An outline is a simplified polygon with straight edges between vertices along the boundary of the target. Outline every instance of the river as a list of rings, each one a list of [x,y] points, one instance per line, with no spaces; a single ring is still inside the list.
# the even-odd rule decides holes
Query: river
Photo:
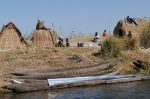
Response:
[[[150,99],[150,81],[142,81],[144,82],[138,81],[140,82],[121,83],[117,84],[103,85],[92,87],[77,88],[61,90],[56,90],[52,92],[48,91],[35,92],[19,94],[6,94],[0,95],[0,99]]]

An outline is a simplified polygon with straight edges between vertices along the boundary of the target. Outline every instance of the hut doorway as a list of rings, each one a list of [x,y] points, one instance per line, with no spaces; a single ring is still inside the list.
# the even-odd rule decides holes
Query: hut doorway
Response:
[[[124,36],[123,31],[122,29],[119,29],[119,34],[118,35],[119,37],[123,37]]]

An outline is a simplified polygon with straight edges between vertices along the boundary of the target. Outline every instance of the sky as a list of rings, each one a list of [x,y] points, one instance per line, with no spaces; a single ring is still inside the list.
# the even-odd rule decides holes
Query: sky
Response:
[[[54,29],[60,34],[58,35],[66,36],[72,34],[89,34],[93,33],[94,34],[95,32],[102,33],[106,28],[107,32],[112,32],[118,21],[128,16],[136,18],[150,17],[150,0],[1,0],[0,3],[0,29],[4,24],[6,25],[9,21],[13,21],[18,28],[19,28],[23,35],[28,35],[35,29],[37,22],[38,19],[45,21],[45,26]]]

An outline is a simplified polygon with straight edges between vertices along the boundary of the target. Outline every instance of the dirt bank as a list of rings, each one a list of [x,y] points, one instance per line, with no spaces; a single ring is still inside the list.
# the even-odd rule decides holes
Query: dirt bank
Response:
[[[82,67],[97,64],[102,62],[108,59],[109,58],[97,57],[96,57],[92,54],[95,53],[100,49],[98,48],[54,48],[50,49],[42,48],[28,48],[30,49],[26,49],[18,50],[20,49],[10,51],[0,52],[0,79],[1,77],[0,84],[0,92],[10,92],[7,90],[3,90],[5,89],[1,88],[9,84],[10,84],[10,77],[11,77],[10,73],[16,71],[23,71],[38,70],[57,69],[75,67]],[[133,66],[132,62],[137,59],[145,60],[149,60],[150,58],[150,53],[146,53],[142,51],[138,50],[134,51],[131,51],[123,52],[122,56],[121,56],[123,59],[117,63],[119,64],[114,68],[121,69],[123,74],[131,71],[133,71]]]

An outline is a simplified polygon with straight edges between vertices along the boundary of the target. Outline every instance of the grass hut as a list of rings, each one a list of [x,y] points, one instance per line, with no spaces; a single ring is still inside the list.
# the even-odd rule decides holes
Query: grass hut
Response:
[[[139,38],[142,33],[144,28],[148,26],[149,23],[148,20],[144,19],[137,18],[136,21],[138,24],[138,26],[135,25],[127,22],[124,20],[119,21],[116,26],[113,33],[114,33],[115,36],[120,37],[124,37],[129,36],[133,38],[139,39]]]
[[[3,26],[3,27],[0,33],[0,48],[3,49],[9,49],[22,48],[27,46],[28,45],[22,36],[20,30],[15,26],[13,22],[9,22],[7,25]]]
[[[37,27],[36,25],[36,30],[31,34],[33,34],[32,39],[31,39],[34,45],[40,47],[50,47],[51,48],[55,46],[57,42],[56,41],[56,32],[55,31],[45,27],[44,24],[44,22],[39,20],[38,19]]]

